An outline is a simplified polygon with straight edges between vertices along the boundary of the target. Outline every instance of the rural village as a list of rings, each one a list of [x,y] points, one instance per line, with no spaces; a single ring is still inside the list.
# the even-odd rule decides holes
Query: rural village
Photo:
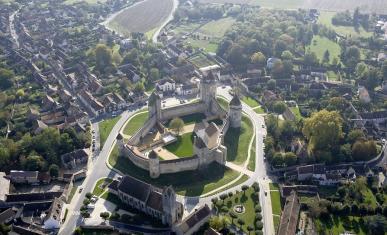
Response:
[[[387,234],[387,1],[365,0],[353,1],[259,0],[0,0],[0,234],[171,234],[184,235],[253,234],[257,235],[338,234]]]

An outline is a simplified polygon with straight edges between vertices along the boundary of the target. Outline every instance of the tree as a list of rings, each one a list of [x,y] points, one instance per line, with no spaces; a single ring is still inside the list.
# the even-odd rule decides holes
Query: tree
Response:
[[[6,89],[10,88],[13,84],[12,78],[14,77],[14,73],[10,70],[2,68],[0,68],[0,89],[6,90]]]
[[[371,234],[380,235],[385,234],[385,231],[387,231],[387,218],[381,215],[375,215],[373,216],[369,216],[365,217],[365,223],[368,233]]]
[[[102,44],[98,44],[95,49],[96,68],[100,73],[104,73],[105,72],[107,67],[111,67],[112,65],[112,53],[110,49],[106,45]]]
[[[257,221],[255,225],[256,225],[256,229],[261,230],[263,229],[263,223],[261,221]]]
[[[281,58],[284,60],[293,60],[294,58],[293,53],[288,50],[284,51],[283,51],[281,55]]]
[[[16,97],[20,99],[24,97],[25,93],[23,89],[18,89],[16,93]]]
[[[225,218],[220,216],[213,216],[212,218],[211,216],[209,223],[210,227],[217,231],[218,231],[222,230],[225,226],[226,222],[225,223]]]
[[[292,152],[286,152],[284,156],[284,160],[286,165],[288,166],[292,166],[296,164],[297,162],[297,156]]]
[[[248,224],[247,229],[249,231],[249,235],[254,229],[250,224],[249,226]]]
[[[90,213],[86,210],[81,210],[80,212],[81,216],[85,219],[90,217]]]
[[[59,169],[58,165],[54,164],[51,164],[49,168],[49,172],[51,177],[56,177],[54,178],[58,177],[59,173]]]
[[[238,221],[237,221],[240,226],[241,229],[242,227],[245,223],[245,221],[243,219],[239,218]]]
[[[259,66],[264,67],[266,63],[266,59],[265,55],[261,52],[257,52],[255,53],[251,56],[250,60],[252,64],[257,64]]]
[[[222,194],[218,197],[223,201],[224,204],[224,200],[229,196],[226,194]]]
[[[43,170],[46,165],[46,163],[42,157],[40,156],[34,155],[36,156],[28,156],[25,160],[24,164],[23,164],[25,169],[31,171],[39,171]]]
[[[360,52],[359,48],[355,46],[352,46],[348,48],[347,49],[344,53],[343,60],[344,60],[344,64],[346,65],[353,70],[358,63],[359,63],[360,59]]]
[[[185,125],[183,120],[179,118],[176,118],[172,119],[172,120],[169,125],[169,128],[173,130],[178,135],[180,135],[180,132],[183,130],[184,126]]]
[[[321,61],[325,64],[329,64],[330,60],[330,54],[328,50],[327,49],[324,53],[323,57],[323,61]]]
[[[319,62],[317,55],[313,52],[308,51],[308,52],[305,53],[304,58],[304,64],[307,66],[316,66],[320,63]]]
[[[149,77],[150,77],[151,81],[155,81],[159,79],[160,76],[159,71],[157,68],[151,68]]]
[[[367,141],[362,140],[358,140],[353,144],[352,149],[352,156],[355,161],[366,161],[376,157],[377,151],[376,145],[374,141],[371,140]]]
[[[354,129],[349,132],[347,136],[347,140],[350,144],[354,144],[356,141],[361,140],[365,140],[365,136],[363,131],[359,129]]]
[[[90,199],[86,198],[83,200],[83,205],[86,206],[90,204]]]
[[[112,56],[112,61],[113,61],[115,65],[120,65],[123,59],[120,54],[118,50],[114,50],[116,51],[113,51]]]
[[[241,188],[244,193],[244,196],[249,187],[247,185],[243,185],[242,188]]]
[[[232,224],[234,224],[234,218],[235,220],[238,216],[234,213],[236,212],[231,211],[229,214],[231,218],[232,222],[231,220]]]
[[[268,89],[273,91],[274,89],[275,91],[276,85],[276,80],[272,79],[270,79],[267,83],[267,87]]]
[[[104,222],[108,219],[110,215],[109,212],[102,212],[101,211],[100,216],[104,221]]]
[[[302,131],[303,133],[309,141],[309,148],[311,151],[320,150],[329,150],[338,143],[343,134],[342,130],[343,120],[338,112],[334,111],[321,110],[321,111],[312,114],[310,118],[305,119],[304,126]]]
[[[144,92],[145,90],[144,84],[141,82],[137,82],[135,85],[134,91],[135,90],[137,92]]]
[[[281,101],[276,101],[278,102],[275,102],[273,106],[273,110],[277,115],[277,125],[278,127],[279,119],[279,115],[283,114],[285,112],[286,108],[287,107],[285,103]]]
[[[85,196],[86,198],[90,200],[92,198],[93,194],[91,192],[87,192]]]
[[[366,79],[369,75],[369,69],[368,65],[363,62],[361,62],[356,65],[356,72],[355,70],[356,78],[359,79],[363,80]]]

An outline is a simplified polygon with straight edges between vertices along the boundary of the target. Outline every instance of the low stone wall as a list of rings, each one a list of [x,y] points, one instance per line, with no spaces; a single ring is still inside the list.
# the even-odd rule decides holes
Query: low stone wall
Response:
[[[195,170],[198,169],[199,165],[199,158],[196,156],[192,156],[194,157],[183,158],[172,160],[170,160],[160,161],[160,172],[161,174],[174,173],[185,171]]]
[[[136,165],[136,166],[145,170],[149,171],[149,160],[143,156],[141,156],[137,154],[133,151],[129,145],[126,145],[124,148],[124,156],[127,156],[132,163]]]
[[[161,119],[165,121],[173,118],[178,117],[184,116],[196,113],[204,113],[206,110],[205,104],[202,102],[195,102],[197,103],[192,103],[181,105],[174,107],[163,109],[161,111]]]
[[[129,143],[132,145],[138,145],[140,141],[140,139],[148,134],[151,129],[155,126],[156,122],[156,117],[151,117],[153,118],[148,119],[144,124],[142,128],[135,133],[137,134],[135,134],[130,138]]]

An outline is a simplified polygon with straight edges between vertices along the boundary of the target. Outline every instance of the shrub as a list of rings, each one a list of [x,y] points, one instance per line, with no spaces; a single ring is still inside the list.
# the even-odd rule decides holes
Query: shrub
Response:
[[[255,192],[259,192],[260,190],[259,184],[256,182],[254,182],[252,186]]]
[[[260,213],[256,213],[255,217],[256,221],[261,221],[262,219],[262,214]]]
[[[261,221],[257,221],[255,225],[256,225],[256,229],[258,230],[262,230],[263,228],[263,223]]]
[[[85,197],[89,199],[91,199],[93,195],[91,192],[87,192],[89,193],[86,193]]]
[[[227,213],[229,210],[227,206],[222,206],[221,209],[222,212]]]
[[[255,208],[255,212],[259,213],[258,212],[260,213],[262,210],[260,205],[256,205]]]

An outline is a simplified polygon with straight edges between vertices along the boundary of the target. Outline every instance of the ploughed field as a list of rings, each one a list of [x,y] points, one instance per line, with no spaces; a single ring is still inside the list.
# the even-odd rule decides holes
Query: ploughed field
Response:
[[[258,5],[262,7],[274,8],[285,9],[296,9],[301,8],[308,9],[312,8],[321,10],[332,11],[342,11],[349,10],[351,11],[359,7],[362,12],[373,12],[381,14],[387,13],[387,0],[199,0],[200,2],[205,3],[224,3],[245,4]]]
[[[122,34],[128,34],[131,32],[140,32],[145,33],[154,29],[161,25],[163,21],[167,19],[173,8],[173,0],[144,0],[144,1],[132,6],[121,12],[112,19],[108,24],[109,27],[117,31]]]

